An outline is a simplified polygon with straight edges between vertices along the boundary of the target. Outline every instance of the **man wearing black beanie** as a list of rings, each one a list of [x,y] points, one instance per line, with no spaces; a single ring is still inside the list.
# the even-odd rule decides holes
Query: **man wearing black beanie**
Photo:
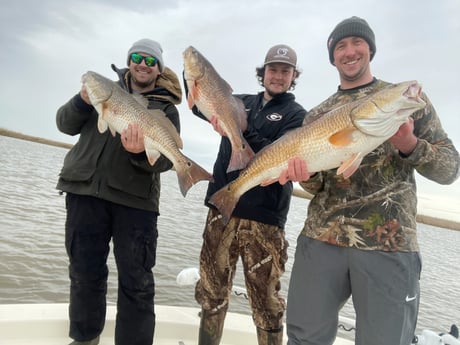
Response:
[[[376,52],[375,37],[374,33],[368,24],[365,20],[355,16],[344,20],[337,25],[329,36],[327,43],[327,47],[328,49],[330,62],[334,65],[334,60],[333,53],[336,46],[338,42],[344,38],[352,36],[361,38],[365,40],[369,46],[370,50],[370,60],[371,62]]]
[[[351,295],[356,315],[355,345],[406,345],[411,344],[416,327],[420,296],[419,283],[421,264],[416,227],[417,202],[415,172],[439,184],[451,184],[458,178],[460,161],[458,152],[442,127],[439,117],[426,94],[422,92],[419,97],[426,103],[425,107],[413,113],[407,122],[401,126],[395,135],[364,157],[356,171],[350,176],[337,175],[336,169],[311,174],[305,161],[299,158],[290,159],[288,168],[280,176],[280,184],[290,180],[299,182],[304,189],[314,195],[308,206],[308,216],[301,234],[298,238],[288,294],[287,315],[288,345],[333,344],[337,333],[339,311]],[[363,18],[352,17],[342,21],[334,28],[327,41],[330,62],[338,69],[340,84],[336,92],[308,113],[304,125],[331,110],[375,93],[391,83],[374,78],[369,65],[376,52],[374,32]]]

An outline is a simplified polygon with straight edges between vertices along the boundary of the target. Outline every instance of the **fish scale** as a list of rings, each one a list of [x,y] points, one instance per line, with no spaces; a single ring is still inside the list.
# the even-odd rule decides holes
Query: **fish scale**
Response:
[[[287,168],[289,159],[297,157],[304,159],[310,173],[338,168],[336,174],[343,174],[343,178],[349,178],[358,168],[365,155],[372,151],[393,135],[412,113],[425,106],[425,102],[420,98],[421,86],[415,81],[408,81],[397,84],[390,85],[372,95],[337,108],[320,116],[315,120],[299,128],[293,129],[269,145],[260,150],[238,177],[212,195],[209,202],[218,208],[222,215],[223,222],[227,223],[241,195],[250,189],[258,185],[265,185],[278,181],[281,172]]]
[[[131,124],[137,123],[143,133],[145,150],[149,162],[152,166],[161,154],[168,158],[172,163],[177,174],[180,190],[184,197],[191,186],[202,180],[213,181],[212,175],[199,165],[179,151],[184,146],[177,130],[161,109],[147,109],[145,99],[134,97],[114,82],[94,72],[90,71],[83,75],[82,80],[92,103],[99,115],[98,122],[98,130],[102,133],[109,128],[114,137],[117,132],[121,134]]]
[[[201,113],[209,120],[215,115],[218,119],[218,123],[230,141],[232,150],[227,172],[243,169],[253,157],[254,153],[250,146],[246,141],[241,130],[241,119],[247,116],[243,103],[240,99],[233,96],[231,86],[223,79],[219,75],[209,61],[197,50],[191,46],[183,52],[184,62],[184,77],[188,90],[188,105],[191,110],[195,105]]]

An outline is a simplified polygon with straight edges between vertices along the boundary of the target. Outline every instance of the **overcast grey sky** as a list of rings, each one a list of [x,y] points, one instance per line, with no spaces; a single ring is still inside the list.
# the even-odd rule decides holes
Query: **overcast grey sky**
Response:
[[[298,65],[302,72],[294,92],[299,102],[307,109],[313,107],[335,91],[338,84],[337,72],[327,59],[326,39],[336,24],[343,19],[355,15],[365,18],[375,32],[377,51],[371,66],[376,77],[393,82],[415,79],[421,82],[441,118],[443,126],[460,149],[460,98],[458,91],[460,72],[460,0],[421,1],[417,0],[356,0],[352,1],[334,0],[313,1],[305,0],[234,0],[230,1],[200,0],[137,0],[132,2],[115,0],[68,1],[46,0],[5,0],[0,5],[0,61],[3,71],[0,83],[0,127],[50,139],[73,143],[78,139],[60,133],[55,126],[56,109],[79,91],[81,75],[90,69],[113,79],[117,78],[110,68],[111,62],[120,67],[125,67],[127,51],[133,42],[141,38],[153,38],[163,45],[165,64],[180,74],[183,68],[182,51],[191,44],[206,56],[237,93],[254,93],[261,90],[255,77],[255,67],[260,66],[269,47],[279,43],[288,44],[297,51]],[[185,153],[207,168],[211,168],[216,154],[219,138],[210,125],[193,116],[184,101],[179,107]]]

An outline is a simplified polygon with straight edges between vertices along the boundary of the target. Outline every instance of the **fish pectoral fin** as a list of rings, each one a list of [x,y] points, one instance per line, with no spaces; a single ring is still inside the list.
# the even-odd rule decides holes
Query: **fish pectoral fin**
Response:
[[[115,137],[117,132],[115,128],[109,124],[108,126],[113,137]]]
[[[260,182],[260,186],[264,187],[279,181],[279,178],[270,178],[272,179],[268,179],[264,181],[263,180],[261,184]]]
[[[352,155],[351,157],[341,164],[337,170],[337,175],[343,174],[344,179],[345,178],[349,178],[359,167],[363,158],[363,157],[360,152]]]
[[[146,153],[146,155],[150,165],[153,166],[161,154],[158,150],[145,147]]]
[[[98,103],[100,104],[94,105],[93,105],[96,110],[98,114],[97,128],[100,133],[104,133],[107,129],[108,128],[108,124],[104,119],[103,114],[104,108],[103,110],[102,104]]]
[[[116,134],[116,130],[104,119],[109,118],[113,115],[108,106],[107,103],[100,103],[95,106],[95,108],[99,115],[98,114],[98,119],[97,126],[100,133],[103,133],[109,128],[112,135],[114,138]]]
[[[388,114],[381,112],[371,117],[359,119],[355,119],[354,123],[359,130],[368,135],[379,137],[390,137],[397,131],[399,127],[402,123],[397,116],[392,116],[392,114]]]
[[[194,101],[191,95],[191,93],[188,93],[187,98],[187,102],[189,109],[192,109],[194,105]]]
[[[104,133],[108,128],[108,124],[99,114],[97,125],[98,130],[100,133]]]
[[[196,84],[196,81],[187,81],[188,90],[187,101],[190,110],[191,109],[192,109],[195,104],[195,99],[197,98],[198,94],[198,88]]]
[[[348,145],[354,142],[355,138],[356,128],[352,127],[348,127],[348,128],[343,129],[333,134],[329,137],[329,142],[333,145],[339,147],[343,147]]]

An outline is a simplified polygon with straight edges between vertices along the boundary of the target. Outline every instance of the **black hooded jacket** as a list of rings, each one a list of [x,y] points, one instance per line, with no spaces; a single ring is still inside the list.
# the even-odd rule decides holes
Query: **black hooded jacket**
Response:
[[[302,125],[306,112],[304,108],[295,101],[295,96],[291,93],[285,93],[277,95],[263,106],[263,91],[255,95],[234,95],[243,101],[247,115],[248,127],[243,135],[255,153],[280,137],[288,131]],[[290,182],[283,186],[278,183],[274,183],[265,187],[258,186],[251,189],[241,196],[232,214],[234,216],[277,226],[284,228],[287,218],[293,186]],[[208,202],[212,194],[230,182],[238,177],[240,171],[226,172],[231,156],[231,144],[228,138],[224,136],[221,140],[218,154],[213,169],[214,182],[209,182],[205,203],[209,207],[215,207]],[[192,110],[195,115],[205,119],[195,106]]]

